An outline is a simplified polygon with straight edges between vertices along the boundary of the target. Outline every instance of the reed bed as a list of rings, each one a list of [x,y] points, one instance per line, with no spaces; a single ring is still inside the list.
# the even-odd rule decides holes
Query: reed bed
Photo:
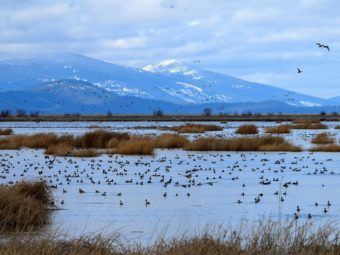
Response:
[[[144,137],[133,137],[128,140],[120,142],[117,147],[115,151],[116,153],[126,155],[152,155],[154,151],[154,144],[153,140],[147,137],[143,138]]]
[[[312,123],[321,123],[319,119],[297,119],[292,122],[294,123],[300,124],[303,123],[303,124],[307,123],[311,124]]]
[[[338,126],[335,126],[335,129],[340,129],[340,125],[336,125]]]
[[[177,148],[184,148],[189,142],[187,138],[183,136],[181,136],[177,134],[163,134],[159,136],[158,136],[156,140],[155,141],[155,147],[158,148],[174,149]]]
[[[329,137],[330,136],[326,133],[321,133],[317,134],[312,140],[312,143],[317,144],[331,144],[335,142],[335,140],[333,138]]]
[[[312,148],[311,151],[318,152],[340,152],[340,145],[336,144],[329,144],[327,145],[323,145],[317,146]]]
[[[169,129],[170,131],[174,131],[180,133],[203,133],[209,131],[222,131],[223,129],[223,127],[215,125],[211,125],[195,124],[186,124],[188,125],[183,125],[171,127]]]
[[[48,223],[49,217],[49,209],[51,208],[53,200],[50,190],[45,182],[24,182],[9,186],[0,186],[0,233],[2,234],[10,232],[20,232],[43,227]]]
[[[285,140],[284,138],[280,137],[265,136],[263,137],[239,138],[226,139],[222,138],[200,138],[188,144],[184,149],[191,151],[288,151],[297,152],[301,151],[301,148],[290,143]]]
[[[266,133],[273,134],[289,134],[291,131],[291,129],[289,125],[278,125],[280,126],[269,127],[268,126],[265,130]]]
[[[258,134],[258,129],[256,125],[249,124],[251,125],[242,125],[237,128],[236,133],[236,134],[247,135],[254,134]]]
[[[291,124],[290,127],[292,129],[326,129],[328,128],[327,125],[320,123],[299,123],[295,124]]]
[[[0,135],[3,136],[12,135],[13,134],[13,130],[11,129],[0,129]]]
[[[126,242],[117,234],[107,238],[100,235],[89,237],[81,237],[76,239],[58,238],[53,235],[47,236],[38,236],[34,235],[19,238],[15,236],[4,242],[0,242],[0,255],[11,255],[22,254],[33,255],[38,254],[61,255],[67,254],[78,255],[151,255],[263,255],[261,254],[290,255],[336,255],[340,254],[339,231],[333,224],[326,224],[318,227],[314,226],[312,222],[305,222],[301,224],[296,224],[296,222],[277,222],[264,220],[257,223],[251,224],[243,224],[241,227],[228,229],[220,227],[212,228],[207,228],[196,234],[185,235],[169,239],[161,237],[154,243],[146,246],[136,243],[130,243]]]

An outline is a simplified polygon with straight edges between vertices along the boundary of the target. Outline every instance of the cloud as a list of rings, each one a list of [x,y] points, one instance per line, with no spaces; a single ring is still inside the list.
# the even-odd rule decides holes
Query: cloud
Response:
[[[231,75],[253,78],[254,80],[271,82],[282,87],[302,89],[307,86],[314,86],[313,93],[320,94],[321,90],[340,93],[340,87],[334,82],[340,79],[336,59],[340,59],[339,45],[340,23],[337,0],[289,0],[285,1],[269,0],[263,1],[235,0],[123,0],[47,0],[0,0],[0,51],[13,52],[73,52],[103,59],[120,64],[142,66],[166,59],[177,59],[191,63],[195,59],[202,59],[201,66],[212,70],[219,70]],[[330,54],[315,47],[315,41],[329,44],[331,48]],[[305,71],[303,80],[295,75],[297,65],[314,72]],[[327,66],[327,70],[318,75],[316,66],[322,67]],[[268,79],[273,72],[277,77],[272,80]],[[176,8],[169,8],[172,4]]]

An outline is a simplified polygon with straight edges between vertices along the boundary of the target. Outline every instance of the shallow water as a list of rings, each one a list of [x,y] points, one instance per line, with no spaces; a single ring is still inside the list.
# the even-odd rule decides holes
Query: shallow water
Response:
[[[64,231],[74,235],[79,235],[102,231],[109,233],[118,231],[124,234],[130,239],[146,242],[165,229],[168,236],[210,225],[237,225],[242,219],[253,221],[265,216],[275,219],[292,219],[298,205],[301,209],[298,221],[306,220],[309,212],[316,221],[340,220],[340,160],[339,153],[313,153],[306,151],[297,153],[261,152],[188,152],[180,150],[157,150],[155,156],[137,156],[105,155],[90,159],[55,157],[45,157],[42,151],[24,149],[20,151],[0,151],[1,163],[1,183],[41,178],[58,187],[53,190],[58,205],[63,209],[53,213],[52,228]],[[0,127],[12,127],[15,133],[53,132],[60,133],[82,133],[90,130],[87,128],[95,123],[0,123]],[[314,134],[326,130],[294,130],[292,134],[284,136],[290,140],[307,148],[311,146],[309,142]],[[131,128],[142,123],[99,123],[104,126],[110,126],[110,130],[155,134],[161,132],[157,130],[135,130]],[[226,123],[223,131],[204,134],[211,136],[219,135],[227,137],[234,136],[235,127],[244,123]],[[327,123],[331,128],[326,131],[339,138],[339,132],[332,128],[340,123]],[[143,126],[161,125],[168,126],[183,123],[143,123]],[[261,128],[276,123],[255,123]],[[268,185],[260,184],[264,180],[271,181]],[[260,203],[255,203],[255,197],[260,197]],[[79,194],[79,187],[86,192]],[[151,203],[146,206],[145,199]],[[332,206],[326,206],[329,200]],[[283,185],[290,182],[286,188]],[[315,206],[316,201],[320,206]],[[324,207],[328,212],[324,213]]]

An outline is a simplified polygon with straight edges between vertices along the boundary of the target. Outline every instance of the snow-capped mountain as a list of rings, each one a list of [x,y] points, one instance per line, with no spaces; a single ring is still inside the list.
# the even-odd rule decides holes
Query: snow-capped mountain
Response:
[[[327,100],[297,93],[275,87],[247,81],[233,77],[201,69],[172,60],[162,62],[156,65],[149,65],[142,69],[127,67],[118,65],[75,54],[57,54],[22,56],[0,55],[0,109],[7,107],[12,109],[21,108],[57,113],[69,112],[92,113],[103,113],[111,110],[116,113],[151,113],[154,109],[161,108],[173,113],[198,113],[207,106],[219,112],[231,109],[248,110],[251,104],[260,111],[275,112],[285,110],[293,112],[300,107],[308,108],[312,111],[319,111],[319,107],[323,107],[331,104],[338,105],[337,100]]]
[[[274,100],[283,102],[293,106],[303,106],[308,107],[328,105],[328,101],[323,99],[301,94],[267,85],[247,81],[230,76],[209,71],[185,65],[174,60],[168,60],[156,65],[149,65],[143,68],[147,71],[155,73],[160,73],[174,80],[179,85],[184,87],[178,91],[169,90],[169,93],[176,94],[188,102],[199,103],[221,102],[228,103],[251,102],[260,102],[270,100]]]

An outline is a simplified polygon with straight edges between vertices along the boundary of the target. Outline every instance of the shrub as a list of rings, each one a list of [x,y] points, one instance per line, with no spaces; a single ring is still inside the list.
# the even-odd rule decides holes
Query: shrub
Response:
[[[237,134],[245,135],[252,134],[258,134],[258,129],[255,125],[249,124],[251,125],[243,125],[239,126],[237,130],[236,131]]]

